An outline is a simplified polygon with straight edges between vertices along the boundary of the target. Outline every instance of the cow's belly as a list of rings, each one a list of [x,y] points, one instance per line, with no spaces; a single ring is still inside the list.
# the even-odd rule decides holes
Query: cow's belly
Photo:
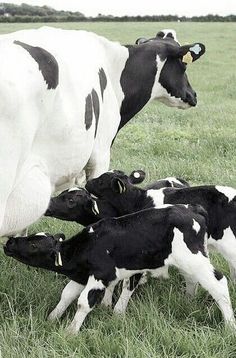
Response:
[[[102,112],[107,113],[106,108],[103,108],[99,120],[100,121],[98,131],[95,139],[95,120],[93,120],[91,127],[87,131],[84,122],[84,113],[69,120],[67,115],[62,118],[54,116],[50,127],[47,123],[46,129],[41,129],[32,148],[32,154],[37,157],[39,157],[47,168],[51,183],[56,186],[63,184],[66,181],[71,178],[76,177],[80,174],[90,160],[91,156],[96,150],[102,161],[103,153],[110,150],[110,146],[119,125],[119,113],[117,107],[117,120],[111,127],[111,123],[107,123],[111,116],[103,116]]]
[[[61,130],[54,134],[50,132],[41,139],[37,140],[32,149],[32,154],[40,159],[46,168],[52,185],[57,185],[64,181],[64,179],[78,175],[82,171],[89,159],[93,149],[94,139],[91,133],[87,133],[81,129],[71,127],[71,130],[67,130],[63,127]],[[56,135],[56,138],[53,136]]]
[[[108,82],[105,94],[103,100],[101,98],[100,88],[98,85],[98,78],[97,71],[94,71],[95,78],[94,85],[99,97],[100,108],[97,128],[96,132],[96,119],[93,112],[91,124],[89,128],[86,126],[85,103],[87,93],[85,89],[79,91],[68,91],[62,80],[55,98],[50,100],[45,108],[45,113],[41,113],[42,119],[42,123],[38,129],[32,148],[32,154],[41,158],[48,169],[50,180],[53,185],[58,185],[66,178],[78,176],[85,167],[95,150],[97,156],[103,157],[103,154],[110,150],[110,146],[119,126],[120,117],[119,108],[115,94],[110,83]],[[48,119],[45,122],[44,117]]]

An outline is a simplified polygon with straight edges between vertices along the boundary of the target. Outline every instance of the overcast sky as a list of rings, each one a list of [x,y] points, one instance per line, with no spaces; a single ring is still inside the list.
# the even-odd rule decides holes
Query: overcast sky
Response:
[[[47,5],[59,10],[79,11],[88,16],[95,16],[99,13],[116,15],[120,16],[125,15],[157,15],[161,14],[184,15],[190,16],[195,15],[217,14],[222,15],[236,14],[236,0],[199,0],[195,1],[187,0],[169,0],[165,1],[151,0],[134,1],[130,0],[86,0],[84,1],[78,0],[11,0],[5,0],[2,2],[21,4],[22,2],[34,5]]]

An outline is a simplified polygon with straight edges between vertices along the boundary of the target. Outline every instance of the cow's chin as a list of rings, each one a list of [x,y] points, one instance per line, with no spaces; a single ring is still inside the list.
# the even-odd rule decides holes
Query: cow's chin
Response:
[[[170,107],[174,107],[180,109],[187,109],[193,107],[188,103],[183,101],[182,99],[174,97],[175,96],[171,96],[167,97],[161,97],[157,98],[157,100],[163,103],[167,106]]]

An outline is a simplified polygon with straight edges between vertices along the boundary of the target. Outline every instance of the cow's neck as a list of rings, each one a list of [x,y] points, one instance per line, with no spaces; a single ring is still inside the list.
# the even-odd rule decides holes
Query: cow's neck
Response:
[[[124,93],[124,98],[121,104],[120,112],[121,116],[120,124],[118,130],[122,128],[132,117],[140,111],[151,98],[157,72],[157,53],[153,49],[149,49],[145,50],[135,46],[128,47],[129,52],[129,56],[127,60],[123,71],[122,72],[120,81],[123,93]]]

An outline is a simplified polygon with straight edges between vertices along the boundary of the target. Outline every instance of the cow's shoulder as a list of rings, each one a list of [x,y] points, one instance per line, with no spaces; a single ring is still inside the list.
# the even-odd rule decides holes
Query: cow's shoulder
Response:
[[[54,89],[56,88],[58,84],[59,72],[59,67],[57,61],[53,55],[51,53],[44,49],[40,47],[36,46],[32,46],[23,42],[16,40],[13,43],[20,46],[26,50],[38,64],[39,68],[39,69],[42,73],[44,79],[47,84],[47,88],[50,89]]]

